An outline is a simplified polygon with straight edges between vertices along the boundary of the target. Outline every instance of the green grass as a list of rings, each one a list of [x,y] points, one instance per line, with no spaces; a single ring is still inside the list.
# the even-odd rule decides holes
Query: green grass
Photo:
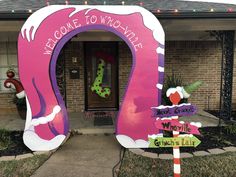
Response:
[[[36,155],[32,157],[26,159],[18,160],[19,161],[15,160],[10,161],[0,162],[0,176],[3,177],[27,177],[31,176],[36,169],[37,169],[48,159],[49,155],[44,155],[44,154],[42,155]]]
[[[200,157],[196,157],[191,158],[181,159],[181,177],[236,177],[236,152],[223,153],[225,154]],[[127,150],[124,157],[120,170],[119,177],[166,177],[173,176],[173,161],[171,160],[152,159],[140,156],[133,153]]]

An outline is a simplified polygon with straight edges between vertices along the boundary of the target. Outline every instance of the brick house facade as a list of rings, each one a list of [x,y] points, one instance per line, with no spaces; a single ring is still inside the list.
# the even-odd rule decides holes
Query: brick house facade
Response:
[[[172,74],[172,72],[180,75],[185,84],[198,80],[202,80],[204,83],[191,97],[189,101],[190,102],[197,105],[199,109],[203,109],[218,110],[219,108],[220,81],[221,73],[221,56],[222,54],[219,42],[214,41],[166,41],[165,60],[165,77]],[[83,42],[70,42],[64,49],[65,55],[66,88],[66,97],[67,107],[69,112],[83,112],[85,108],[85,102],[84,61]],[[128,80],[128,76],[131,70],[132,62],[132,55],[127,45],[123,42],[118,42],[119,62],[119,102],[121,103]],[[15,113],[15,106],[12,102],[13,94],[9,93],[0,93],[0,113],[3,114]],[[75,67],[70,58],[73,56],[78,56],[79,60],[76,64],[80,71],[80,79],[70,79],[69,74],[69,68]],[[236,110],[236,85],[236,69],[234,65],[233,96],[232,101],[233,109]]]

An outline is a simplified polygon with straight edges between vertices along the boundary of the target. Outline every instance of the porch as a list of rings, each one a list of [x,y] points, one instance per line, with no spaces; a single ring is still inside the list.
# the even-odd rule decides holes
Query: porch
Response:
[[[79,134],[111,134],[115,133],[115,117],[117,116],[113,116],[112,121],[112,125],[104,125],[98,126],[94,124],[94,120],[95,121],[93,116],[89,117],[85,113],[81,112],[71,112],[70,114],[69,112],[69,117],[70,131]],[[0,115],[0,129],[4,129],[13,131],[15,130],[19,131],[23,131],[24,129],[25,124],[25,120],[21,119],[17,114],[8,115],[10,114],[6,115]],[[204,111],[199,111],[197,114],[190,117],[181,117],[180,120],[188,122],[201,122],[203,127],[206,127],[217,126],[218,124],[219,119],[216,117]]]

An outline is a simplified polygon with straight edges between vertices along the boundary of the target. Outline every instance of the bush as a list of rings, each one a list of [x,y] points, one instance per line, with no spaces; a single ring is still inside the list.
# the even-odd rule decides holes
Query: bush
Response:
[[[232,135],[236,135],[236,124],[234,123],[232,123],[232,124],[225,127],[225,129],[227,133],[227,134]]]
[[[167,76],[165,79],[165,80],[162,92],[162,105],[172,105],[171,101],[169,99],[166,95],[166,91],[170,88],[176,88],[178,86],[183,86],[183,84],[182,79],[180,75],[176,75],[173,73],[172,72],[172,76]],[[181,99],[180,103],[179,104],[183,103],[187,103],[188,101],[188,99]]]
[[[0,150],[3,150],[8,148],[8,147],[11,143],[10,135],[8,131],[3,129],[0,129]]]

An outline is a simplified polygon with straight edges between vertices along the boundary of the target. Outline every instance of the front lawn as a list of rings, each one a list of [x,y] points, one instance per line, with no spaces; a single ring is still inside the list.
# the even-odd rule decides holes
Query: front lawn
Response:
[[[184,177],[236,177],[236,152],[223,153],[225,154],[206,156],[200,157],[196,157],[191,158],[181,159],[181,176]],[[173,176],[173,161],[171,160],[152,159],[137,155],[127,150],[125,153],[120,169],[119,177],[166,177]]]
[[[44,154],[42,155],[36,155],[32,157],[25,159],[20,160],[16,160],[0,162],[0,176],[3,177],[28,177],[32,175],[34,171],[40,167],[49,157],[49,155]]]

